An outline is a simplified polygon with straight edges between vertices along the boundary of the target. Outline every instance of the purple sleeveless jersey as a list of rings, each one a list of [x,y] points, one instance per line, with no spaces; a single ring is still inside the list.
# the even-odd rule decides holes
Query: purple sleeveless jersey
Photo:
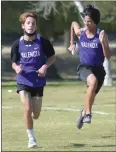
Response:
[[[85,29],[83,29],[80,36],[79,45],[79,55],[80,61],[81,63],[93,66],[101,66],[103,64],[104,60],[104,58],[102,46],[100,42],[99,37],[100,29],[97,29],[97,30],[93,38],[87,38],[85,31]]]
[[[17,83],[22,84],[33,87],[37,87],[44,86],[46,84],[46,80],[45,77],[39,77],[37,72],[35,71],[37,70],[43,65],[44,65],[46,60],[44,52],[43,53],[41,45],[41,41],[40,37],[37,37],[33,44],[31,45],[26,45],[25,46],[23,37],[21,37],[19,43],[19,48],[20,60],[19,64],[22,64],[22,69],[23,71],[21,73],[17,74]]]

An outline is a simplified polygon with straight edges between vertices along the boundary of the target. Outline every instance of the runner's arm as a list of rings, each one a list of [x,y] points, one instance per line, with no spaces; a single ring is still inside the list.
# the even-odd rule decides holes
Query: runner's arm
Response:
[[[103,29],[100,33],[99,39],[100,39],[102,45],[104,56],[108,59],[110,59],[111,55],[109,46],[108,37],[104,31]]]
[[[75,21],[73,21],[71,25],[70,34],[70,45],[73,45],[74,43],[74,37],[76,34],[79,39],[81,32],[81,28],[79,24],[80,23],[78,23]]]

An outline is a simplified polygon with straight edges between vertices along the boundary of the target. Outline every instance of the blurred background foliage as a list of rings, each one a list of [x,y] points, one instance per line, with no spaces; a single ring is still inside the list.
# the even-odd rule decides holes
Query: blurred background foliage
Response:
[[[10,52],[11,46],[14,41],[20,37],[23,33],[21,26],[19,22],[19,17],[23,12],[28,11],[35,11],[38,13],[39,17],[38,32],[49,39],[53,45],[56,53],[57,59],[55,65],[51,66],[48,71],[47,77],[52,78],[71,78],[76,78],[77,76],[76,72],[77,64],[77,56],[71,56],[69,51],[68,48],[69,47],[70,31],[71,22],[76,21],[83,25],[82,19],[81,19],[79,11],[74,2],[76,1],[1,1],[1,22],[2,54],[2,80],[10,80],[15,79],[15,74],[11,67]],[[80,1],[80,2],[84,8],[87,4],[91,4],[98,8],[100,10],[101,14],[101,21],[98,26],[102,29],[106,29],[105,30],[108,35],[110,43],[114,43],[113,44],[111,49],[111,44],[110,47],[113,55],[112,58],[112,71],[115,76],[116,76],[115,72],[116,72],[115,64],[116,60],[116,46],[115,48],[116,40],[116,1],[96,1],[92,0],[94,1]]]
[[[65,35],[70,28],[71,22],[75,20],[78,22],[81,22],[79,12],[73,1],[24,1],[2,1],[1,4],[1,14],[2,24],[1,28],[2,32],[2,42],[4,43],[8,41],[9,42],[13,40],[17,37],[22,34],[22,30],[19,21],[19,15],[25,11],[29,10],[33,11],[33,10],[38,12],[39,16],[39,20],[38,29],[41,34],[51,39],[51,41],[57,38],[58,36],[63,35],[66,37]],[[115,1],[109,2],[111,1],[106,2],[94,1],[89,2],[85,1],[86,2],[83,1],[81,2],[84,7],[89,3],[90,5],[90,3],[96,7],[101,11],[101,21],[99,25],[99,26],[107,31],[114,32],[116,32],[116,3]]]

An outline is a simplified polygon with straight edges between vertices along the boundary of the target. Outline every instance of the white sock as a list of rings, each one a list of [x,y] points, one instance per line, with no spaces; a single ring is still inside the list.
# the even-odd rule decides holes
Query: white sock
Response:
[[[35,139],[34,132],[33,128],[31,129],[27,129],[27,134],[29,139]]]

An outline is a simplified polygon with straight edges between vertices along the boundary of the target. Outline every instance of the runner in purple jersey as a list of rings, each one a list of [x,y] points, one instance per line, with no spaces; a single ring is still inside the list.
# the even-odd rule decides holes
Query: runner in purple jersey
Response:
[[[37,24],[38,16],[36,13],[32,12],[26,12],[22,14],[21,15],[19,19],[22,27],[24,31],[24,35],[19,39],[14,42],[11,49],[11,53],[12,67],[15,71],[17,75],[16,74],[17,86],[17,91],[19,94],[22,102],[24,106],[24,119],[27,131],[28,139],[28,148],[31,148],[37,146],[36,138],[35,138],[33,126],[33,119],[38,119],[41,111],[42,101],[43,91],[44,87],[46,84],[46,79],[45,77],[47,69],[50,66],[55,62],[55,52],[50,42],[46,39],[37,34]]]
[[[85,123],[91,123],[92,111],[92,105],[93,105],[96,94],[98,93],[103,83],[105,75],[106,74],[103,66],[104,58],[105,57],[108,59],[110,59],[110,54],[108,41],[108,37],[104,31],[97,28],[97,26],[100,21],[100,13],[98,9],[94,8],[94,6],[90,5],[88,5],[81,14],[82,15],[85,27],[83,28],[80,27],[79,23],[75,22],[76,21],[72,22],[71,29],[71,35],[70,46],[71,50],[75,50],[74,39],[75,34],[78,38],[79,51],[79,55],[80,63],[77,69],[77,72],[81,80],[86,82],[87,84],[87,89],[85,99],[85,105],[83,109],[81,111],[80,117],[77,123],[77,126],[80,130],[82,127],[84,122]]]

